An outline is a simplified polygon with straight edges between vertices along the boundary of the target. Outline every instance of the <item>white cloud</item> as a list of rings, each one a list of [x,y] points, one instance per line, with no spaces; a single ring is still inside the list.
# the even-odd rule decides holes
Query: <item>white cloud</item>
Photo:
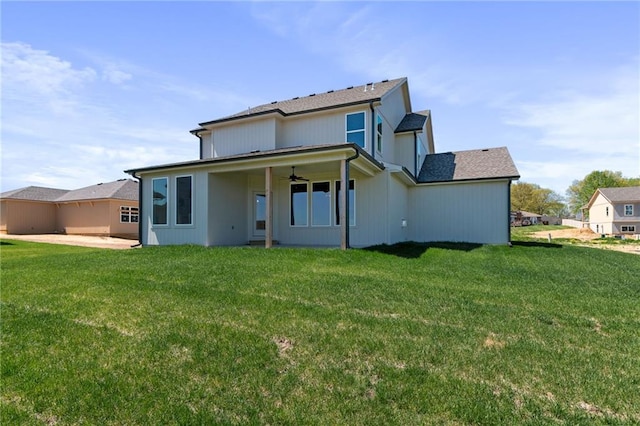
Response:
[[[15,93],[14,88],[19,86],[22,91],[34,92],[43,95],[54,95],[69,94],[86,84],[95,80],[97,73],[92,68],[74,69],[70,63],[53,56],[46,51],[34,49],[26,43],[2,43],[2,66],[3,96],[6,94],[11,95]]]
[[[627,156],[637,158],[639,154],[638,149],[638,141],[640,141],[640,104],[638,81],[638,75],[618,77],[606,87],[599,83],[600,93],[589,94],[585,93],[564,93],[545,102],[531,103],[519,106],[505,122],[510,125],[528,128],[537,130],[542,135],[534,142],[539,145],[589,154]]]

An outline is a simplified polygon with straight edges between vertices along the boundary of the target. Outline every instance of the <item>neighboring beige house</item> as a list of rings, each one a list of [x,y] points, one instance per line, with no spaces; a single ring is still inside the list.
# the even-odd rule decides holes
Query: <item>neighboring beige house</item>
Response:
[[[640,186],[634,187],[602,188],[597,189],[586,206],[589,213],[589,226],[591,230],[599,234],[614,235],[625,235],[640,234]]]
[[[65,190],[32,186],[2,193],[0,197],[0,232],[11,234],[32,234],[55,233],[110,236],[137,239],[139,222],[138,199],[138,183],[127,178],[117,181],[99,184],[75,190]]]
[[[140,242],[145,245],[194,244],[207,246],[242,245],[249,243],[316,246],[358,247],[409,241],[452,241],[497,244],[510,242],[509,210],[510,185],[519,175],[506,147],[437,153],[434,148],[431,111],[413,112],[407,78],[398,78],[273,102],[244,110],[233,115],[201,123],[191,133],[198,138],[200,158],[186,162],[143,167],[125,171],[141,181],[141,227]]]

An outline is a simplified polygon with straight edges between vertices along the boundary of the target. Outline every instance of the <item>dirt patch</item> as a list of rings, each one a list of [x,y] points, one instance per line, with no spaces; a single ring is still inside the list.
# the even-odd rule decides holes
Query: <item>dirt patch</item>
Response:
[[[541,231],[530,234],[534,238],[548,239],[550,234],[552,240],[560,238],[578,240],[586,244],[580,244],[581,246],[611,250],[640,255],[640,245],[636,244],[611,244],[589,243],[593,240],[600,238],[602,236],[594,232],[591,229],[585,228],[580,229],[576,228],[572,228],[566,229],[545,231]]]
[[[530,235],[536,238],[548,238],[549,234],[551,235],[552,239],[557,238],[577,239],[581,241],[589,241],[600,237],[600,235],[593,232],[591,229],[585,228],[580,229],[576,228],[569,229],[565,229],[546,231],[542,231],[536,232]]]
[[[10,240],[19,240],[55,244],[69,245],[89,247],[115,249],[129,249],[138,244],[138,240],[133,240],[110,237],[73,235],[53,234],[22,235],[4,234],[0,234],[0,238]]]

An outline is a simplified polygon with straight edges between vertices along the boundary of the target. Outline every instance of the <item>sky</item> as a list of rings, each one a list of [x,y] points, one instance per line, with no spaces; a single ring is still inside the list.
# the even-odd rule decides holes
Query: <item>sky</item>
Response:
[[[1,35],[1,191],[6,191],[31,185],[72,189],[128,177],[126,169],[198,159],[198,139],[188,132],[199,124],[269,102],[388,79],[407,77],[413,111],[431,109],[436,152],[507,146],[524,182],[533,183],[565,195],[567,187],[594,170],[620,171],[627,178],[640,176],[640,2],[437,2],[336,2],[150,2],[51,2],[0,2]]]

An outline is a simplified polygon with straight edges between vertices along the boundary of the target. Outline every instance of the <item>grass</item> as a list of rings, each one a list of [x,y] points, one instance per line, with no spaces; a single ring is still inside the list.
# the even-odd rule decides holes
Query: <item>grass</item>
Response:
[[[175,247],[150,247],[136,250],[116,251],[3,240],[1,251],[2,316],[0,424],[419,424],[640,424],[640,257],[630,254],[530,241],[515,242],[513,247],[444,244],[384,246],[344,252],[338,250]]]

